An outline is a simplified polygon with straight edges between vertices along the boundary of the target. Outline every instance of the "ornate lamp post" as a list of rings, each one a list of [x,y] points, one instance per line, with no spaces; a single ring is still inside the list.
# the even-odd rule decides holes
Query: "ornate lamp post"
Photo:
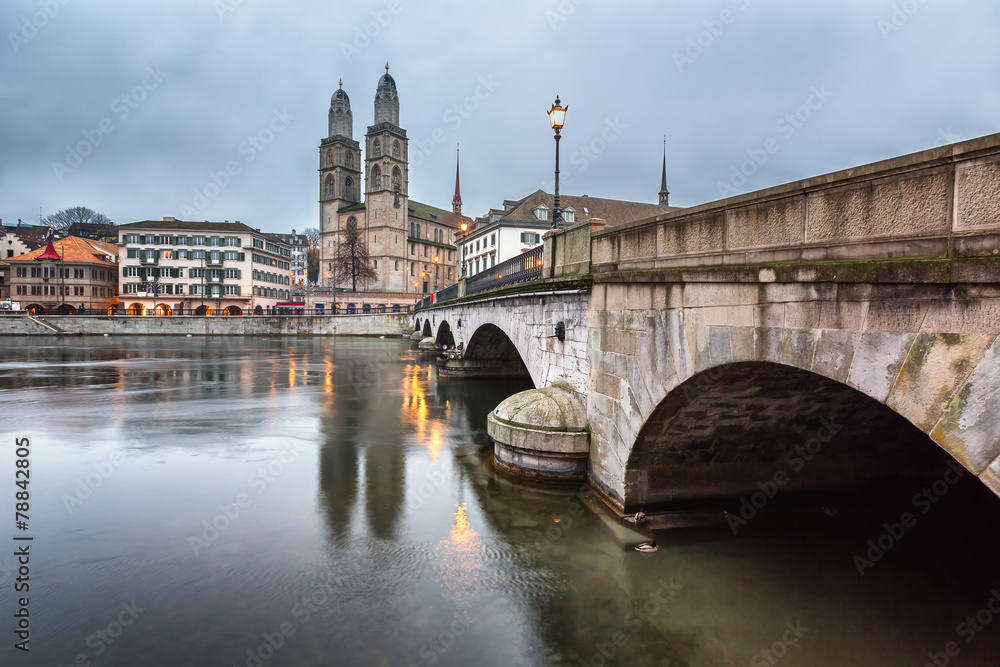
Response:
[[[561,227],[561,212],[559,196],[559,150],[560,132],[564,125],[566,113],[569,107],[562,107],[558,95],[552,107],[548,112],[550,125],[556,134],[554,136],[556,144],[554,201],[553,214],[551,229],[555,230]]]
[[[438,280],[440,257],[436,255],[433,257],[433,261],[435,264],[435,272],[434,291],[436,292],[438,288]]]

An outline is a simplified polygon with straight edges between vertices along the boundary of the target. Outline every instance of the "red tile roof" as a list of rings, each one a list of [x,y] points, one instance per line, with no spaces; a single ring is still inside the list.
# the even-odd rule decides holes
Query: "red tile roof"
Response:
[[[108,259],[109,254],[117,258],[119,249],[116,245],[93,240],[69,236],[52,243],[63,262],[77,264],[86,263],[107,266],[116,266],[116,262]],[[38,261],[45,251],[45,248],[39,248],[19,256],[5,259],[4,262]]]

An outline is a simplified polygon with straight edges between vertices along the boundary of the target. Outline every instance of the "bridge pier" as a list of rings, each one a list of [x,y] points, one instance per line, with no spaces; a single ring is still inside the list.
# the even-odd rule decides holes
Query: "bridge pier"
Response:
[[[520,392],[502,402],[488,417],[487,431],[494,442],[494,463],[500,471],[516,477],[542,481],[578,481],[586,479],[590,447],[586,411],[583,399],[565,384]]]
[[[437,358],[437,369],[439,377],[458,379],[530,379],[530,376],[523,367],[501,360],[491,360],[463,359],[459,350],[456,354],[447,353]]]

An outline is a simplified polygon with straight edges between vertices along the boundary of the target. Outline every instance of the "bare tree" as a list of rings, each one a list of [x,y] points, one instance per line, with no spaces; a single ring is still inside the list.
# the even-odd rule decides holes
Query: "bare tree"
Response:
[[[44,218],[45,223],[50,225],[56,232],[66,233],[72,225],[79,224],[98,225],[99,231],[114,227],[114,223],[106,216],[86,207],[79,206],[61,210]]]
[[[316,228],[305,228],[304,233],[307,240],[307,281],[313,283],[317,283],[319,274],[320,264],[319,260],[320,254],[320,231]]]
[[[352,219],[348,223],[345,231],[336,249],[336,284],[350,283],[352,290],[357,291],[357,283],[367,284],[367,282],[377,280],[378,274],[372,265],[367,246],[356,222]]]

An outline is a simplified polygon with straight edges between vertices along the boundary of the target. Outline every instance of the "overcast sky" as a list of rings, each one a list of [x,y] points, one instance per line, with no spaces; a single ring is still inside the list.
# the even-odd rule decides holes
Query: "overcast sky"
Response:
[[[4,39],[0,47],[0,218],[30,221],[70,206],[86,205],[122,223],[145,219],[239,220],[271,232],[317,226],[318,143],[326,135],[329,100],[341,77],[352,102],[355,140],[372,121],[374,90],[388,60],[401,100],[400,122],[411,140],[410,197],[449,209],[454,185],[455,145],[461,143],[464,213],[475,216],[541,188],[551,191],[555,143],[545,114],[557,93],[569,107],[562,146],[562,192],[656,203],[665,134],[672,205],[686,206],[1000,131],[1000,8],[994,0],[723,0],[689,3],[637,0],[507,0],[500,2],[425,0],[271,2],[263,0],[3,0],[0,16]]]

